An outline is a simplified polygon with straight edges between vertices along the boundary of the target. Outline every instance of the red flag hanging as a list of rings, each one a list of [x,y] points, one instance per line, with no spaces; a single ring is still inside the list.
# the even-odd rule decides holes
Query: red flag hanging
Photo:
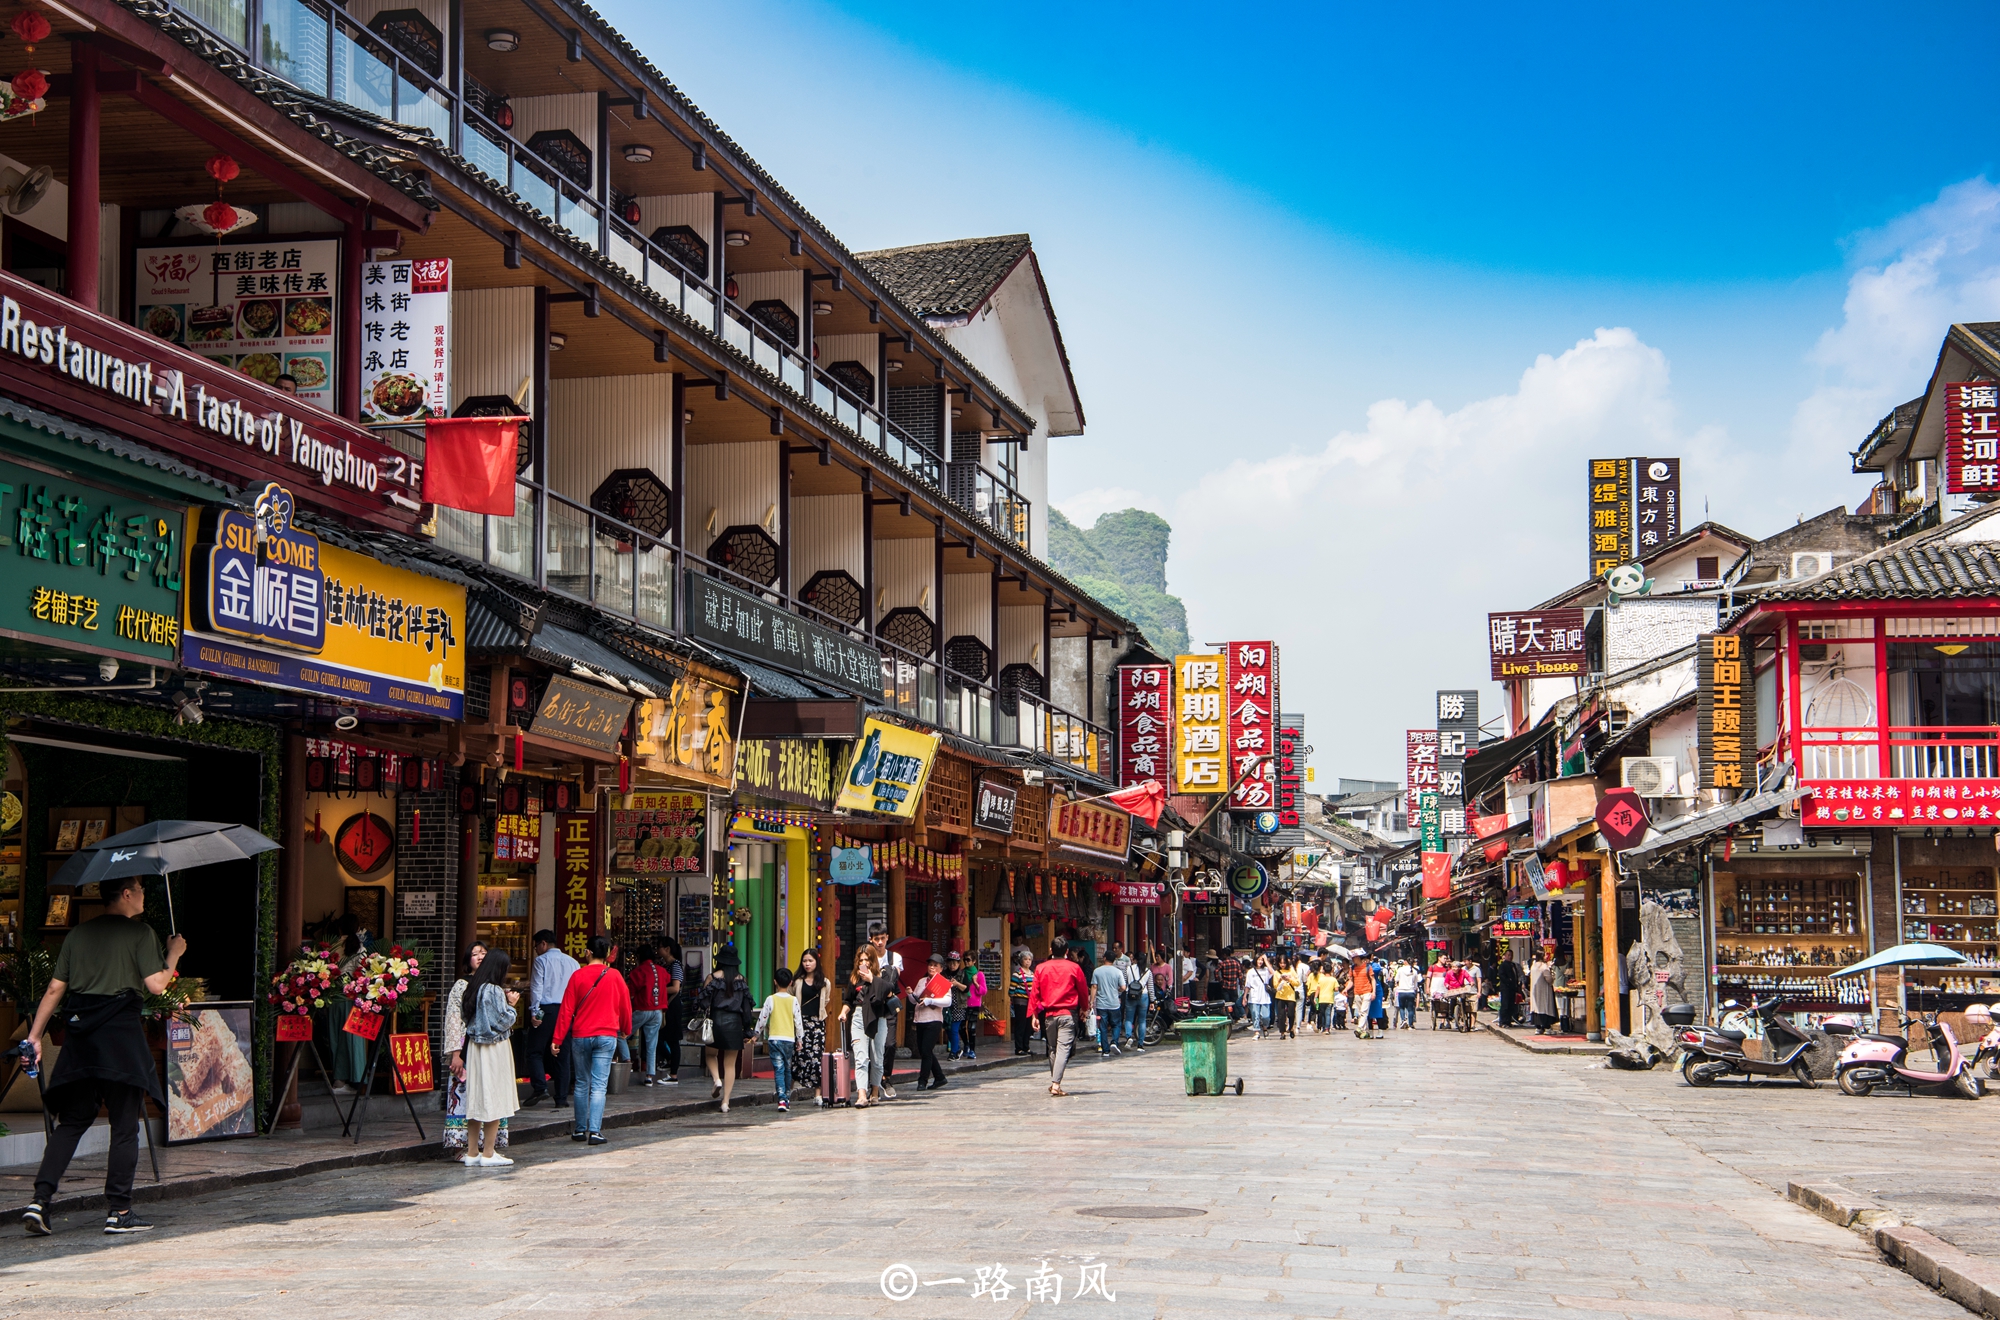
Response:
[[[1423,852],[1422,857],[1422,872],[1423,894],[1427,900],[1447,899],[1451,894],[1451,854],[1444,852]]]
[[[431,503],[476,513],[510,516],[516,512],[515,477],[520,418],[435,418],[426,420],[426,452],[424,474],[424,498]]]
[[[1103,799],[1145,821],[1148,827],[1156,827],[1166,801],[1166,788],[1159,780],[1146,780],[1105,795]]]

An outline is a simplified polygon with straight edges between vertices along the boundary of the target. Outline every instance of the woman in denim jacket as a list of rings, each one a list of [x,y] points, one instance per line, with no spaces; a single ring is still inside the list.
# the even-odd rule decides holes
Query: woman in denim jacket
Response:
[[[518,992],[504,988],[509,959],[505,950],[491,949],[468,979],[460,1008],[465,1024],[464,1069],[466,1084],[465,1115],[468,1129],[466,1166],[493,1167],[512,1165],[512,1159],[496,1153],[500,1123],[518,1111],[518,1087],[510,1037],[517,1015]]]

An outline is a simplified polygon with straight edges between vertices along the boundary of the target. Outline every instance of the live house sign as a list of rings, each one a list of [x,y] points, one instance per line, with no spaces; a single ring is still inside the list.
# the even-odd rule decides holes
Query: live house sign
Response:
[[[172,451],[240,486],[281,480],[312,503],[375,525],[414,532],[421,512],[422,465],[351,424],[123,324],[104,318],[13,275],[0,272],[0,362],[36,367],[32,373],[5,372],[0,387],[27,399]]]

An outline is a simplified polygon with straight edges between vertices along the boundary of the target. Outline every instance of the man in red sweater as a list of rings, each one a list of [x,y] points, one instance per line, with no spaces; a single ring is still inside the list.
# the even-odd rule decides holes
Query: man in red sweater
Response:
[[[555,1050],[572,1052],[574,1130],[571,1139],[598,1146],[606,1143],[601,1126],[611,1069],[619,1040],[632,1033],[632,1005],[626,981],[608,962],[613,946],[608,936],[598,935],[590,941],[588,961],[570,976],[554,1030]]]
[[[1031,1028],[1042,1031],[1042,1017],[1049,1019],[1044,1033],[1052,1075],[1050,1096],[1066,1096],[1060,1082],[1076,1041],[1077,1017],[1083,1006],[1087,985],[1082,969],[1066,955],[1066,941],[1058,938],[1052,941],[1051,956],[1036,967],[1027,1007]]]

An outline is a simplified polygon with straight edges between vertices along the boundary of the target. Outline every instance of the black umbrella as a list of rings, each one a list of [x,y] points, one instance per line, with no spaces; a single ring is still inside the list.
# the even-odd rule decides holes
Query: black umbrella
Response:
[[[129,875],[166,875],[215,863],[245,859],[282,846],[244,825],[199,821],[157,821],[106,839],[77,852],[48,883],[73,887]],[[170,928],[175,930],[170,883],[167,892]]]

